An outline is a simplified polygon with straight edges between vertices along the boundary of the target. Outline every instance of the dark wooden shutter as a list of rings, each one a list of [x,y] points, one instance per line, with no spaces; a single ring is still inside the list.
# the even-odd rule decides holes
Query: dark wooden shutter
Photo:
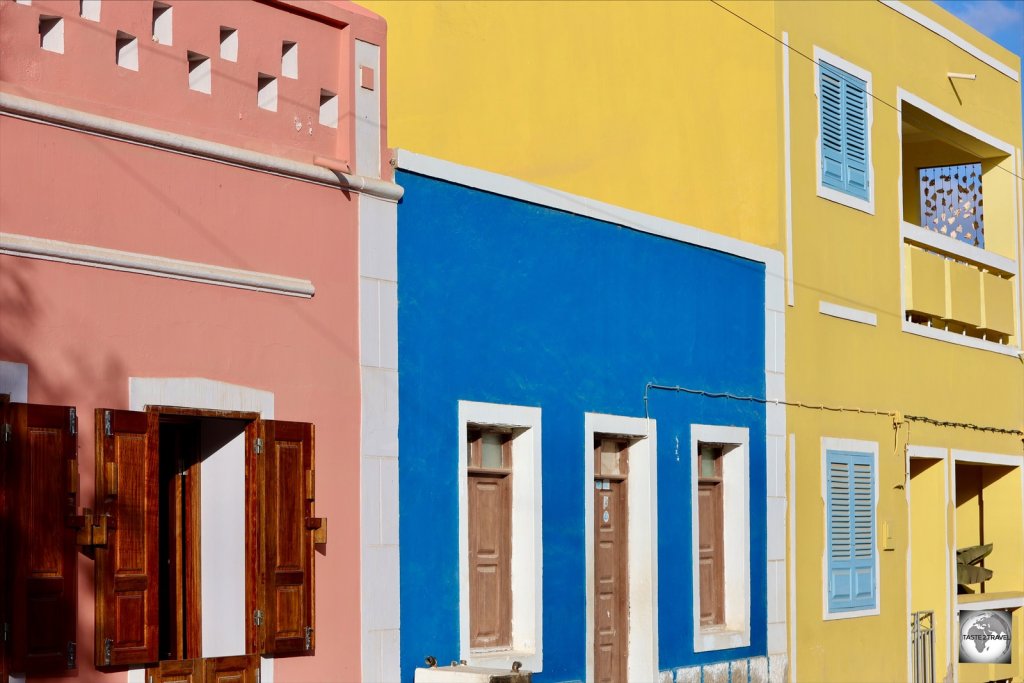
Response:
[[[108,544],[96,549],[96,666],[114,666],[158,662],[159,548],[158,508],[159,504],[159,444],[158,414],[152,413],[97,409],[96,414],[96,509],[109,517]]]
[[[260,666],[259,655],[245,655],[202,659],[204,670],[204,676],[203,683],[258,683],[259,678],[258,673]]]
[[[313,521],[314,471],[314,428],[312,424],[266,420],[261,423],[262,445],[258,458],[263,528],[261,533],[263,581],[261,595],[258,600],[263,622],[261,653],[271,655],[291,655],[314,654],[314,620],[313,533],[309,526]]]
[[[8,500],[11,521],[7,548],[12,548],[13,562],[11,580],[10,667],[12,672],[25,672],[28,676],[54,674],[76,668],[77,587],[75,529],[69,526],[77,500],[76,415],[72,407],[13,403],[8,408],[11,431]]]
[[[10,673],[6,635],[9,631],[11,618],[9,613],[10,603],[9,599],[11,574],[8,566],[14,559],[15,553],[11,552],[12,547],[8,532],[10,511],[8,486],[10,481],[8,474],[11,459],[9,453],[9,435],[10,423],[8,410],[9,402],[9,394],[0,394],[0,546],[4,551],[0,558],[0,630],[0,683],[8,681]]]

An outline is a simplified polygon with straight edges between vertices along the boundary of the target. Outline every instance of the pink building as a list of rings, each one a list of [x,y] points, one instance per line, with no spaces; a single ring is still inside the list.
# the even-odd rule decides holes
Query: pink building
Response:
[[[397,679],[398,613],[397,576],[397,365],[394,243],[397,188],[385,153],[384,20],[352,4],[305,1],[0,0],[0,481],[1,681],[68,678],[92,681],[344,681]]]

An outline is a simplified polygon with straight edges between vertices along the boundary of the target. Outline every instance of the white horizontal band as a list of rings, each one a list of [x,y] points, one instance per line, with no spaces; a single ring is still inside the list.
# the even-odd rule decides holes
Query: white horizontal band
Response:
[[[993,253],[931,230],[903,222],[901,226],[901,234],[904,240],[920,245],[1010,276],[1015,276],[1017,269],[1017,263],[1013,260]]]
[[[299,180],[356,192],[392,201],[398,201],[404,192],[397,184],[370,177],[330,170],[319,166],[252,151],[241,148],[130,123],[10,94],[0,91],[0,114],[31,121],[62,127],[129,143],[137,144]]]
[[[866,311],[821,300],[819,303],[819,312],[825,315],[873,326],[877,326],[877,315]]]
[[[196,282],[291,296],[309,298],[314,295],[315,289],[312,281],[278,275],[224,267],[200,263],[36,237],[0,232],[0,254],[40,259]]]

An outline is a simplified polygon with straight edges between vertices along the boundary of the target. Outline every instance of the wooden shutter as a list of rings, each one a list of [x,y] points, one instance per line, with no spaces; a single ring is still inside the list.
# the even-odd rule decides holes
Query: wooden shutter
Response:
[[[876,607],[875,494],[873,458],[871,454],[828,451],[826,459],[827,477],[828,571],[828,608],[830,612],[852,611]]]
[[[158,662],[159,548],[159,426],[157,413],[98,409],[96,413],[96,509],[109,517],[107,546],[96,548],[96,666],[112,666]]]
[[[314,601],[313,532],[309,527],[313,519],[314,475],[314,428],[312,424],[266,420],[261,422],[262,443],[257,456],[262,524],[261,538],[263,579],[258,603],[262,616],[261,653],[272,655],[314,654]]]
[[[0,547],[5,549],[0,558],[0,630],[0,683],[8,681],[10,674],[6,633],[9,631],[10,623],[9,606],[10,574],[8,566],[14,557],[8,534],[10,507],[8,503],[10,496],[8,491],[9,479],[7,471],[11,461],[9,454],[9,435],[10,423],[8,411],[9,401],[9,394],[0,394]]]
[[[77,421],[74,408],[14,403],[7,408],[12,437],[8,449],[8,506],[11,522],[8,528],[8,547],[12,550],[10,613],[10,667],[12,672],[25,672],[28,676],[54,674],[76,668],[77,584],[76,568],[77,562],[76,531],[69,526],[77,500],[77,454],[76,443]]]
[[[821,124],[821,170],[822,184],[862,199],[868,199],[868,171],[869,163],[867,82],[821,61],[819,65],[819,92]]]
[[[819,89],[821,124],[821,172],[823,185],[837,189],[845,189],[843,137],[842,79],[838,72],[826,64],[821,62],[819,70]]]
[[[182,660],[166,660],[146,670],[146,683],[258,683],[260,663],[258,654],[237,656],[206,658],[197,658]]]

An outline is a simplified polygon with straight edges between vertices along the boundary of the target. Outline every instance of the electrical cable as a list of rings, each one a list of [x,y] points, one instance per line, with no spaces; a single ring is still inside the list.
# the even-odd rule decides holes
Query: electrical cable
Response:
[[[853,413],[889,417],[896,423],[904,420],[927,423],[937,426],[962,428],[980,431],[1024,437],[1024,430],[1019,429],[981,425],[971,423],[942,420],[925,416],[903,414],[897,411],[891,411],[826,405],[742,395],[725,392],[716,392],[679,386],[664,385],[648,382],[645,387],[643,399],[645,411],[645,418],[649,419],[649,391],[660,390],[691,394],[714,399],[728,399],[756,403],[764,405],[769,404],[841,413]]]

